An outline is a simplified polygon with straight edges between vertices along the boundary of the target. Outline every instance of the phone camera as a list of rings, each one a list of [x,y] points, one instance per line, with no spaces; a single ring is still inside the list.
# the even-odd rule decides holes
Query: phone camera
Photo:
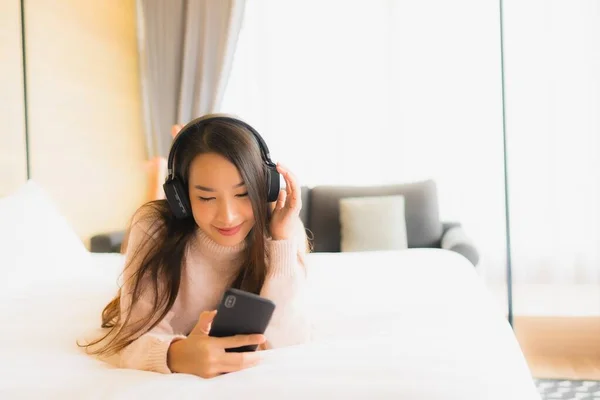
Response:
[[[228,295],[224,303],[225,307],[230,308],[234,307],[236,299],[236,297],[232,295]]]

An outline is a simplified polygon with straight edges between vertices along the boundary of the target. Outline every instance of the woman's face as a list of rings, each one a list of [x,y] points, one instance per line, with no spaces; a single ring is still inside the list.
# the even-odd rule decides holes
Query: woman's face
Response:
[[[235,165],[221,155],[214,153],[208,153],[197,156],[190,165],[189,178],[189,193],[193,216],[198,226],[212,239],[217,243],[224,246],[235,246],[244,240],[254,225],[255,220],[251,203],[246,187]]]

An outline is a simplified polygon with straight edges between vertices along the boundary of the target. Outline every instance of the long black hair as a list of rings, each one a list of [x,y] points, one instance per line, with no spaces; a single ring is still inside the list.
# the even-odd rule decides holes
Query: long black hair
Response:
[[[172,307],[178,294],[187,247],[193,239],[198,228],[193,218],[175,219],[166,200],[157,200],[145,204],[134,215],[128,231],[136,224],[141,224],[148,236],[137,248],[127,248],[127,263],[124,269],[125,280],[123,286],[102,312],[102,328],[111,328],[104,337],[86,345],[87,349],[111,336],[110,340],[99,349],[91,353],[105,355],[117,353],[141,335],[154,327],[165,317]],[[238,124],[224,120],[215,120],[201,125],[202,132],[191,132],[180,139],[175,165],[175,170],[187,189],[189,182],[189,169],[192,162],[197,156],[207,153],[216,153],[226,158],[236,166],[246,185],[254,214],[255,224],[246,238],[242,263],[238,273],[231,278],[230,286],[258,294],[267,275],[265,238],[271,235],[268,231],[270,212],[267,201],[265,169],[258,144],[250,131]],[[143,293],[147,296],[149,290],[152,295],[152,311],[139,321],[130,321],[129,315]],[[121,294],[126,288],[129,295],[127,304],[123,304]]]

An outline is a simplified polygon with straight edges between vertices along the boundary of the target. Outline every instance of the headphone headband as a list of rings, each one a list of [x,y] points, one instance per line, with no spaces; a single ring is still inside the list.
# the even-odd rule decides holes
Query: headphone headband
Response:
[[[280,189],[280,177],[275,164],[271,161],[269,150],[265,142],[258,132],[251,126],[247,123],[236,117],[225,114],[210,114],[193,120],[184,126],[174,138],[168,157],[168,175],[163,187],[167,201],[173,214],[179,219],[188,218],[192,215],[192,210],[185,184],[176,175],[174,168],[174,161],[176,152],[182,137],[193,131],[202,129],[205,124],[215,121],[226,121],[243,127],[250,131],[258,143],[263,161],[265,165],[266,193],[267,202],[273,202],[277,200]]]
[[[258,143],[263,160],[269,167],[275,167],[275,166],[270,157],[270,153],[265,141],[257,131],[250,125],[239,118],[229,114],[208,114],[193,120],[186,124],[179,132],[174,139],[169,153],[167,165],[168,169],[168,175],[167,179],[175,177],[174,168],[174,160],[178,145],[181,141],[181,138],[185,136],[194,129],[201,130],[203,126],[211,122],[218,121],[222,121],[229,122],[240,125],[250,131]]]

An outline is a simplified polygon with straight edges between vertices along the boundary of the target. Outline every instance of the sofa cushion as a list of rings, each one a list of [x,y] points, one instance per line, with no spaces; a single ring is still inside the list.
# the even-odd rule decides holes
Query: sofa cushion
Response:
[[[309,223],[307,227],[312,232],[313,240],[313,252],[341,252],[340,219],[339,203],[341,198],[354,197],[401,195],[405,197],[405,213],[408,247],[439,247],[442,231],[442,225],[440,221],[436,186],[433,180],[424,181],[393,185],[371,186],[342,186],[332,185],[316,186],[310,190]]]
[[[394,196],[380,196],[350,197],[340,199],[341,250],[343,252],[386,250],[402,250],[407,248],[407,241],[405,217],[405,201],[403,196],[396,195]]]

